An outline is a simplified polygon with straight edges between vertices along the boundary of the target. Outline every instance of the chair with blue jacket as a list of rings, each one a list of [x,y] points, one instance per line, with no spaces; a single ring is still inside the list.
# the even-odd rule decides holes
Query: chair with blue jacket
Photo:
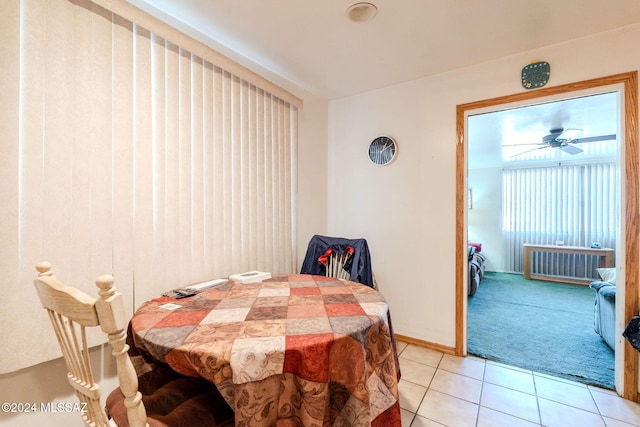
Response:
[[[301,274],[308,274],[321,275],[354,281],[377,289],[373,275],[368,245],[365,239],[352,239],[315,235],[310,240],[304,261],[301,270]]]

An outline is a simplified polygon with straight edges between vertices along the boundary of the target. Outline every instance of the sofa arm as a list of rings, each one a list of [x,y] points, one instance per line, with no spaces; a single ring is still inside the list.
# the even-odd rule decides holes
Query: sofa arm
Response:
[[[590,284],[589,286],[596,291],[599,297],[613,304],[615,304],[616,289],[615,285],[608,282],[596,281]]]
[[[616,336],[615,331],[615,300],[616,286],[608,282],[594,281],[589,286],[596,291],[594,309],[594,328],[596,333],[598,333],[609,346],[610,348],[615,349]]]
[[[606,288],[609,287],[613,288],[615,291],[615,285],[609,282],[598,281],[594,281],[589,284],[589,287],[593,289],[597,292]]]

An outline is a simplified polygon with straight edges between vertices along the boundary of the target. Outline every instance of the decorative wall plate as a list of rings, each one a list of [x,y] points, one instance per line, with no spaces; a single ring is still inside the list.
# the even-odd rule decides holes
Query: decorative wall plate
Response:
[[[521,74],[522,86],[526,89],[533,89],[543,87],[548,82],[550,75],[550,65],[548,62],[540,61],[533,61],[532,63],[525,66],[522,70]]]

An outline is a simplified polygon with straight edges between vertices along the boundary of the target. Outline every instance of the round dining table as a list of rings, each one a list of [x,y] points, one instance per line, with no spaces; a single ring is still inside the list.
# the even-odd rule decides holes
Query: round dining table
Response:
[[[322,276],[294,274],[273,277],[262,282],[246,284],[230,281],[187,298],[159,297],[142,304],[131,319],[130,332],[134,347],[149,360],[162,363],[185,375],[202,377],[214,383],[234,410],[236,426],[401,426],[398,386],[400,371],[388,304],[379,292],[363,284]]]

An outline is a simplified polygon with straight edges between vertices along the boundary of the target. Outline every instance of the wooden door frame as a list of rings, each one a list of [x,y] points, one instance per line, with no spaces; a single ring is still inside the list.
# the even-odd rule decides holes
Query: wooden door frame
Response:
[[[633,71],[604,77],[530,91],[458,105],[456,109],[456,132],[457,137],[456,154],[456,332],[455,354],[461,356],[466,355],[466,307],[465,276],[467,269],[467,213],[466,204],[467,170],[466,118],[465,114],[469,111],[526,101],[551,96],[595,89],[602,87],[617,85],[624,88],[623,106],[624,110],[624,180],[625,196],[623,209],[626,211],[622,217],[626,224],[624,237],[625,255],[624,263],[625,273],[625,294],[624,325],[639,312],[638,301],[640,265],[639,234],[639,202],[640,190],[638,160],[639,151],[638,138],[638,80],[637,71]],[[638,401],[638,353],[627,341],[623,340],[623,371],[621,396],[629,400]]]

